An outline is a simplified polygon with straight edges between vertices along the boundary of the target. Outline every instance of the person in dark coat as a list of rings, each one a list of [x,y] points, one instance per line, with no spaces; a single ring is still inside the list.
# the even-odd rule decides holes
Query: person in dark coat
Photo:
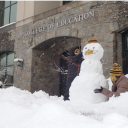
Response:
[[[83,60],[82,56],[83,57],[82,52],[80,52],[80,47],[78,46],[74,47],[72,47],[69,51],[70,56],[68,58],[69,65],[68,66],[68,72],[66,84],[66,88],[64,96],[64,100],[69,100],[69,89],[71,85],[72,82],[77,75],[79,75],[80,67]]]

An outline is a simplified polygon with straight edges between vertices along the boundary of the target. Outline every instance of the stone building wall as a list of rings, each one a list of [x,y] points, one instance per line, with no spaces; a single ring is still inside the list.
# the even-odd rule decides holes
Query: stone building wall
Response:
[[[0,35],[0,52],[5,51],[14,51],[15,35],[15,33],[14,29],[8,30],[10,31],[6,31],[4,32],[3,30],[3,33],[1,28]]]
[[[121,66],[123,69],[122,65],[123,67],[123,62],[124,58],[122,58],[122,34],[118,33],[116,33],[116,40],[117,38],[116,42],[117,44],[116,49],[117,57],[117,61]]]
[[[87,3],[76,1],[63,6],[45,13],[41,14],[37,16],[33,17],[33,22],[31,22],[25,25],[19,27],[15,29],[15,37],[14,41],[15,41],[14,45],[15,57],[21,58],[24,59],[24,64],[23,68],[15,67],[14,72],[14,86],[18,87],[22,89],[27,89],[28,91],[31,87],[35,86],[35,91],[38,88],[36,84],[32,83],[33,79],[33,62],[34,50],[32,51],[33,48],[47,40],[53,38],[64,36],[76,37],[80,39],[82,44],[81,45],[82,47],[87,44],[88,39],[95,36],[104,49],[104,55],[101,61],[103,65],[103,69],[105,77],[108,78],[109,76],[109,71],[113,63],[114,62],[118,61],[121,57],[121,51],[120,47],[122,46],[121,35],[115,34],[115,31],[119,29],[128,25],[128,4],[127,2],[115,1],[92,1]]]
[[[69,36],[81,38],[83,43],[82,46],[86,44],[88,39],[92,37],[97,37],[99,43],[101,44],[105,51],[104,52],[104,56],[102,60],[103,67],[104,71],[104,75],[105,75],[107,79],[109,76],[109,71],[112,65],[115,58],[115,54],[113,54],[113,49],[115,49],[113,45],[114,40],[115,36],[113,32],[126,25],[127,23],[127,16],[126,18],[127,10],[127,3],[123,2],[117,2],[114,1],[110,2],[91,2],[84,4],[80,5],[77,7],[67,10],[62,13],[56,14],[52,16],[46,18],[23,26],[25,35],[24,38],[26,40],[31,37],[32,40],[33,38],[32,47],[33,47],[50,38],[52,38],[62,36]],[[57,22],[61,24],[61,21],[65,21],[65,19],[68,19],[72,17],[76,17],[77,19],[78,20],[74,19],[74,23],[68,24],[70,23],[65,23],[65,25],[58,25],[60,27],[57,27],[57,23]],[[93,13],[94,10],[94,16],[90,15],[87,19],[86,15],[88,13]],[[41,29],[45,29],[44,30],[35,29],[44,26],[45,26],[45,27]],[[85,14],[85,17],[82,21],[82,15],[80,14]],[[54,25],[50,30],[48,27],[50,23],[51,26]],[[79,20],[79,16],[81,16],[80,21]],[[122,12],[121,8],[122,9],[124,10]],[[38,31],[42,31],[43,32],[38,32]],[[29,31],[31,30],[35,30],[33,31]],[[34,32],[34,31],[35,31],[35,35]]]
[[[31,78],[31,71],[32,55],[32,51],[31,44],[33,40],[33,38],[29,37],[26,39],[24,38],[23,33],[24,29],[21,27],[17,27],[15,31],[17,36],[16,35],[15,42],[14,50],[15,52],[15,58],[20,58],[24,60],[23,63],[23,67],[19,67],[15,66],[14,73],[14,86],[15,86],[22,89],[29,90],[30,90]]]

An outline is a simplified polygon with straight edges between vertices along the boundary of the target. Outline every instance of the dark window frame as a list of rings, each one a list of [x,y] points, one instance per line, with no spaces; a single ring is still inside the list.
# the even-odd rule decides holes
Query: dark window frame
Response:
[[[126,37],[128,37],[128,30],[127,30],[123,33],[122,34],[122,51],[123,65],[123,73],[126,74],[128,73],[128,68],[127,70],[128,64],[128,45],[126,41]]]
[[[63,5],[67,4],[71,2],[74,2],[72,1],[63,1]]]
[[[0,71],[2,67],[5,68],[6,71],[5,72],[5,75],[3,75],[5,77],[3,78],[5,80],[7,76],[7,72],[9,71],[7,69],[8,67],[14,67],[14,63],[10,65],[10,64],[8,64],[8,57],[10,55],[10,53],[13,53],[14,54],[14,52],[13,51],[7,51],[7,52],[0,53],[0,56],[4,54],[6,55],[6,62],[5,65],[3,66],[0,65]],[[10,86],[7,82],[5,85],[9,86],[8,85]],[[13,84],[13,79],[12,79],[12,84]],[[0,60],[0,63],[1,63],[1,60]],[[15,70],[13,69],[13,71]],[[14,76],[14,74],[12,76]],[[13,77],[12,78],[13,78]],[[4,81],[3,82],[4,82]]]
[[[9,23],[12,23],[10,22],[11,20],[11,7],[16,4],[17,4],[17,0],[16,2],[11,4],[12,1],[11,0],[9,6],[1,8],[0,9],[0,13],[2,13],[2,18],[0,20],[1,20],[0,24],[1,22],[0,27],[3,26],[4,26],[4,24],[2,20],[3,20],[3,17],[5,9],[9,8]],[[2,2],[3,5],[3,2],[6,2],[4,1],[0,1],[1,2]],[[6,25],[6,24],[5,23],[5,25]]]

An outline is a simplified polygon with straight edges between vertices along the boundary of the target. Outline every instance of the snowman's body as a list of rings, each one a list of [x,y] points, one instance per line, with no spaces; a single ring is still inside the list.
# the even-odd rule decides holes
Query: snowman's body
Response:
[[[81,69],[79,74],[80,75],[76,77],[72,83],[71,87],[70,88],[70,100],[73,101],[84,102],[99,103],[107,100],[108,98],[102,94],[100,93],[94,93],[94,89],[99,88],[99,90],[101,86],[107,88],[108,88],[107,86],[105,77],[103,75],[102,65],[100,61],[100,60],[103,56],[104,49],[103,51],[103,49],[99,43],[91,43],[86,45],[83,50],[83,56],[85,60],[83,61],[81,65]],[[89,50],[93,50],[91,52],[93,51],[93,53],[89,54],[87,54]]]

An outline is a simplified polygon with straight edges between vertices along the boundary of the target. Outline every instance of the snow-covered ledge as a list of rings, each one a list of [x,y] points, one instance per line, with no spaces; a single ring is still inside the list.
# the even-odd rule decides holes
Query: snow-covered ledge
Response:
[[[22,63],[23,59],[17,58],[16,59],[15,57],[14,62],[15,62],[21,61]]]
[[[15,57],[14,62],[16,62],[16,65],[20,67],[23,67],[23,59],[17,58],[16,59]]]
[[[8,26],[16,23],[17,22],[13,22],[11,23],[10,23],[0,27],[0,29]]]

